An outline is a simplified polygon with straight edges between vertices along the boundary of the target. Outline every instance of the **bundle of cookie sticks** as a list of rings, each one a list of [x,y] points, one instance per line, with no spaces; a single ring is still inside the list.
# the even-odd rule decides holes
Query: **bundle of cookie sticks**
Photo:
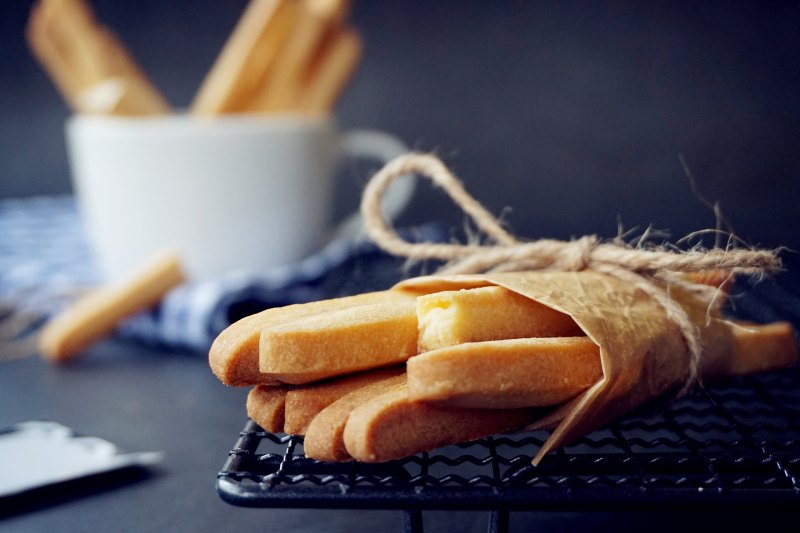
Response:
[[[737,275],[765,274],[781,268],[775,251],[716,248],[683,252],[662,246],[633,248],[618,240],[604,243],[592,235],[569,241],[523,241],[510,234],[464,187],[442,162],[432,155],[412,153],[394,159],[373,176],[363,192],[361,208],[367,234],[385,251],[408,258],[448,260],[438,275],[408,279],[387,291],[264,311],[233,324],[219,335],[209,354],[212,371],[227,385],[254,386],[246,404],[251,417],[268,430],[305,434],[305,455],[322,460],[386,461],[499,432],[546,428],[553,430],[532,459],[535,465],[549,452],[656,398],[685,393],[698,383],[797,364],[798,346],[790,323],[754,324],[727,319],[722,312],[730,282]],[[489,239],[488,244],[410,243],[397,234],[380,212],[380,200],[392,181],[410,172],[431,180],[468,214]],[[394,366],[378,375],[369,371]]]
[[[347,25],[349,0],[251,0],[202,84],[189,109],[190,114],[205,116],[234,113],[297,113],[318,115],[330,113],[361,59],[362,43],[358,33]],[[34,54],[74,111],[80,113],[122,115],[160,115],[172,112],[166,100],[138,66],[120,40],[97,20],[87,0],[39,0],[32,9],[27,29],[27,39]]]
[[[528,428],[556,428],[534,460],[632,408],[682,385],[688,376],[689,356],[680,334],[658,305],[639,290],[608,275],[586,272],[527,272],[484,275],[437,276],[409,279],[390,290],[263,311],[233,324],[218,337],[209,354],[212,371],[227,385],[253,387],[247,399],[247,414],[267,431],[304,435],[306,456],[327,461],[382,462],[489,435]],[[701,371],[704,379],[716,379],[794,364],[798,355],[792,328],[786,323],[759,325],[725,320],[716,312],[710,321],[707,309],[689,293],[675,295],[699,329],[704,348]]]

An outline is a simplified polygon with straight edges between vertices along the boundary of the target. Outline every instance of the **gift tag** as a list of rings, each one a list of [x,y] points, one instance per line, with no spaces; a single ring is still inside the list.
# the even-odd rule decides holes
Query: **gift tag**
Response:
[[[163,460],[163,452],[122,453],[110,442],[94,437],[79,437],[69,428],[55,422],[35,421],[18,424],[0,433],[0,497],[18,494],[28,490],[92,475],[134,466],[151,466]]]

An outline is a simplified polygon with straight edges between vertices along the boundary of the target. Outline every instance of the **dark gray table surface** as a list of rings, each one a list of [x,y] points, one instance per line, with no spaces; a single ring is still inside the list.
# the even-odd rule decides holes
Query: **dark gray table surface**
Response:
[[[0,404],[0,427],[28,420],[48,419],[67,425],[79,433],[107,439],[126,451],[163,451],[166,459],[146,476],[119,476],[90,485],[66,486],[63,495],[33,495],[27,500],[0,503],[10,515],[0,522],[0,531],[126,531],[269,530],[318,530],[349,530],[344,524],[356,513],[257,510],[234,507],[222,501],[215,492],[215,478],[246,419],[244,404],[247,390],[222,386],[212,375],[204,359],[196,355],[162,352],[119,342],[107,342],[93,348],[84,358],[68,366],[55,366],[35,357],[0,365],[0,389],[4,398]],[[363,513],[358,522],[368,527],[400,523],[399,513]]]
[[[146,475],[116,475],[90,483],[68,485],[23,499],[0,500],[0,531],[364,531],[402,531],[401,511],[365,510],[250,509],[232,506],[222,501],[215,492],[215,479],[246,420],[244,405],[247,389],[227,388],[215,379],[202,356],[162,351],[110,340],[93,347],[85,357],[67,366],[55,366],[36,357],[0,364],[0,428],[29,420],[49,419],[67,425],[79,433],[107,439],[126,451],[163,451],[166,459]],[[756,514],[738,516],[696,513],[553,513],[515,512],[511,514],[511,531],[571,531],[588,525],[596,531],[626,531],[646,527],[651,531],[669,531],[675,528],[703,530],[722,525],[757,525],[764,519]],[[486,531],[489,513],[465,511],[461,512],[424,512],[425,531]]]

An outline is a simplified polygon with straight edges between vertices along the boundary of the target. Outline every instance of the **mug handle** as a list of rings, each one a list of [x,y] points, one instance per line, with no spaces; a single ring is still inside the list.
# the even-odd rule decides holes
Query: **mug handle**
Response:
[[[343,155],[347,157],[373,159],[385,164],[409,151],[408,147],[398,138],[385,132],[374,130],[353,130],[344,133],[342,141]],[[405,175],[394,181],[388,189],[382,199],[382,210],[387,220],[394,220],[407,207],[412,197],[416,184],[414,175]],[[335,238],[350,238],[358,236],[363,231],[363,223],[361,213],[357,210],[344,218],[333,234]]]

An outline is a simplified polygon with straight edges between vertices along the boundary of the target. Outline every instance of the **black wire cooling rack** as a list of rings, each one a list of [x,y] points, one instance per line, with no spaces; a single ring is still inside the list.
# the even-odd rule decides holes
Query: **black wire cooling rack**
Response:
[[[217,478],[217,493],[228,503],[247,507],[403,509],[405,531],[422,531],[422,510],[469,509],[490,511],[489,531],[506,531],[511,510],[607,511],[620,510],[793,510],[800,508],[800,367],[734,379],[717,386],[703,388],[665,407],[630,415],[546,457],[536,468],[529,462],[549,434],[544,431],[498,436],[449,447],[384,464],[326,464],[304,458],[302,437],[269,434],[249,420]],[[775,282],[743,283],[734,300],[734,315],[756,321],[791,320],[797,329],[800,318],[800,294]]]

